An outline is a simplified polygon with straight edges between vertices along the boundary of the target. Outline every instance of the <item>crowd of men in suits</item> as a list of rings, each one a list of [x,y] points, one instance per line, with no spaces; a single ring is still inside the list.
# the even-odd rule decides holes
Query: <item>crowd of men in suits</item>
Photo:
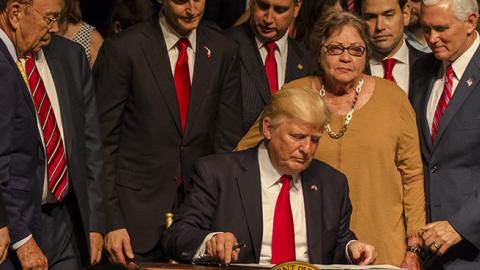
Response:
[[[294,116],[290,112],[295,103],[283,107],[269,104],[292,98],[289,93],[275,95],[284,83],[316,73],[317,62],[305,47],[291,38],[288,31],[301,7],[302,0],[250,0],[250,20],[224,32],[211,23],[201,21],[207,0],[163,0],[159,15],[105,40],[94,67],[90,69],[82,47],[56,35],[64,0],[0,0],[0,269],[80,269],[99,263],[104,248],[112,261],[120,263],[162,261],[169,257],[186,262],[204,254],[214,255],[226,263],[236,260],[247,262],[282,262],[291,258],[292,251],[276,230],[289,230],[287,221],[278,227],[261,213],[264,175],[285,179],[284,175],[302,176],[300,203],[308,206],[299,214],[305,227],[302,231],[304,252],[296,256],[317,263],[373,263],[375,256],[373,247],[358,240],[348,227],[351,209],[345,177],[326,164],[311,160],[316,147],[302,142],[318,140],[325,122]],[[424,167],[428,231],[423,235],[425,246],[440,256],[430,269],[480,269],[480,200],[479,195],[480,151],[480,37],[475,29],[478,19],[478,7],[475,0],[405,0],[362,0],[359,13],[369,25],[372,51],[367,73],[395,81],[408,95],[416,112]],[[246,152],[230,153],[266,107],[271,109],[262,115],[262,133],[268,142]],[[165,237],[164,213],[180,210],[179,218]],[[303,161],[302,167],[281,161],[287,151],[298,153]],[[432,115],[438,102],[445,104],[444,113],[432,132]],[[298,130],[302,143],[286,140],[288,130]],[[267,242],[259,228],[267,224],[274,227]],[[238,235],[248,243],[245,250],[238,250]],[[279,187],[274,193],[273,206],[284,193]],[[426,42],[433,53],[427,54],[418,50]],[[322,101],[305,94],[308,100],[321,107]],[[331,230],[315,232],[317,222]],[[298,177],[286,181],[293,186]],[[328,113],[318,112],[321,119]],[[432,144],[431,132],[437,137]],[[325,177],[332,182],[319,181]]]

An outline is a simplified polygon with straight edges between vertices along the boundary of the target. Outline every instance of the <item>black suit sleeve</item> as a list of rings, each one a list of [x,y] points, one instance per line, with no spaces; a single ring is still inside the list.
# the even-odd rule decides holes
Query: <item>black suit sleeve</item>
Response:
[[[2,197],[0,197],[0,228],[6,227],[8,223],[7,216],[4,204]]]
[[[190,261],[206,236],[211,233],[210,228],[216,211],[218,194],[219,190],[217,186],[216,181],[205,169],[206,165],[200,161],[195,164],[193,176],[191,178],[191,186],[190,191],[184,203],[174,217],[174,222],[170,228],[166,230],[163,239],[163,248],[166,252],[168,257],[173,258],[178,261]]]
[[[229,61],[225,63],[226,66],[222,84],[221,94],[218,106],[217,115],[215,141],[215,152],[229,152],[233,150],[243,135],[244,131],[242,116],[242,110],[243,110],[241,89],[240,70],[240,64],[237,47],[230,55]]]
[[[84,123],[85,127],[84,133],[85,139],[86,159],[88,183],[89,213],[89,219],[90,225],[89,231],[105,234],[105,227],[104,194],[102,188],[103,159],[102,144],[94,88],[91,71],[86,56],[82,51],[81,59],[82,85],[82,91],[85,113]]]
[[[126,60],[126,56],[122,55],[110,40],[106,40],[103,44],[98,55],[94,68],[94,75],[97,104],[103,143],[104,159],[104,183],[105,201],[107,220],[107,232],[126,227],[120,208],[115,186],[116,173],[115,166],[121,134],[121,126],[123,113],[129,91],[129,83],[131,64]]]

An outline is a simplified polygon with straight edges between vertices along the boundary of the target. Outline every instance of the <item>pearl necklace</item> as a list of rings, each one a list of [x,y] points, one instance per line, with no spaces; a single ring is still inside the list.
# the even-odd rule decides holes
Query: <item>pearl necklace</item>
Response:
[[[342,128],[340,129],[338,133],[333,132],[328,122],[324,128],[329,136],[333,139],[338,139],[342,137],[345,133],[347,129],[347,127],[351,120],[353,115],[353,112],[364,82],[363,78],[361,78],[358,82],[357,86],[355,90],[355,94],[352,105],[345,118],[344,124]],[[325,97],[326,91],[324,87],[323,83],[319,93],[321,97]]]

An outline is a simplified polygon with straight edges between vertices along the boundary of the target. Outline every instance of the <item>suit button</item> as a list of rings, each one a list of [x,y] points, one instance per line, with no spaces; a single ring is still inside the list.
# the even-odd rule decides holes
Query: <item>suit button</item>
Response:
[[[432,167],[431,171],[432,173],[436,173],[438,170],[438,165],[437,167],[436,165]]]

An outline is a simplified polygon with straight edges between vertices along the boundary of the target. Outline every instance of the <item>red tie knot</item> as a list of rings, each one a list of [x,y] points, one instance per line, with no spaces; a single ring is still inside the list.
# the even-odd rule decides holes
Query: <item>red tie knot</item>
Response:
[[[264,47],[268,50],[266,51],[270,54],[276,52],[274,51],[278,48],[277,44],[273,41],[269,41],[271,42],[266,42],[264,45]]]
[[[386,58],[388,59],[384,59],[382,62],[385,72],[387,72],[391,73],[395,64],[396,64],[397,60],[394,58]]]
[[[283,186],[284,185],[290,185],[290,183],[292,180],[292,176],[290,175],[282,175],[280,179],[280,180]]]
[[[451,64],[449,64],[446,69],[445,77],[448,78],[452,78],[454,76],[454,72],[453,68]]]
[[[182,51],[186,51],[186,50],[190,44],[188,39],[186,38],[182,38],[178,40],[177,44],[178,50],[182,52]]]

